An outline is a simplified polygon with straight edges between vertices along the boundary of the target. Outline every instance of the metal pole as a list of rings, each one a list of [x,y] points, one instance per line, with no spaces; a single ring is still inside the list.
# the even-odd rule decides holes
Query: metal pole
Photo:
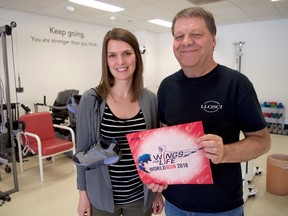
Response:
[[[242,50],[242,45],[246,44],[244,43],[246,42],[236,42],[238,43],[233,43],[235,46],[236,56],[236,60],[235,69],[239,71],[240,72],[241,72],[242,56],[243,55]]]
[[[12,165],[14,184],[14,189],[7,191],[9,193],[13,193],[18,191],[19,189],[18,181],[17,172],[16,162],[14,137],[12,137],[13,124],[11,116],[12,116],[11,109],[11,102],[10,89],[9,80],[8,65],[7,52],[7,48],[6,35],[11,35],[11,27],[7,25],[0,27],[0,35],[2,38],[3,59],[4,73],[5,82],[6,96],[7,110],[8,116],[7,120],[8,124],[8,135],[10,139],[12,146],[11,150],[12,158]]]

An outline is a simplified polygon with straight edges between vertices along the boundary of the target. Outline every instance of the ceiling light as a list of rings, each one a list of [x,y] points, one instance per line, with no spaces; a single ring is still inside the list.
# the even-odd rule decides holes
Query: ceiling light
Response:
[[[74,12],[75,11],[75,7],[71,6],[67,6],[66,9],[69,11]]]
[[[173,25],[171,24],[173,23],[159,19],[154,19],[152,20],[148,20],[148,22],[159,25],[166,27],[170,27],[169,28]]]
[[[68,0],[68,1],[73,3],[78,4],[85,6],[90,7],[101,10],[112,12],[118,12],[123,10],[125,9],[116,6],[104,3],[98,1],[90,0]]]
[[[110,20],[114,20],[112,21],[116,20],[116,17],[115,16],[111,16],[110,19]]]

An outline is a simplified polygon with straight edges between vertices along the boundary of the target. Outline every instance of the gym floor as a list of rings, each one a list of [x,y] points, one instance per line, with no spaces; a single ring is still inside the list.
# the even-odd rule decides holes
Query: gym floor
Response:
[[[38,163],[37,157],[32,157],[28,158],[29,161],[24,163],[24,173],[18,172],[19,191],[11,194],[11,201],[3,204],[0,208],[0,216],[18,215],[25,216],[37,215],[46,216],[56,215],[61,216],[70,216],[77,215],[78,196],[78,192],[76,188],[76,171],[74,171],[71,159],[65,155],[59,155],[53,164],[52,161],[44,161],[44,183],[40,183]],[[272,134],[272,146],[270,152],[254,160],[254,166],[258,166],[263,169],[262,173],[254,177],[252,183],[258,191],[255,197],[247,199],[244,207],[245,211],[245,216],[288,216],[288,195],[280,196],[272,194],[266,191],[266,163],[267,155],[274,153],[288,154],[288,136],[276,135]],[[8,174],[4,171],[4,167],[0,166],[1,177],[0,184],[0,191],[6,191],[13,188],[13,178],[12,173]],[[164,211],[160,216],[165,216]],[[17,163],[18,171],[20,165]]]

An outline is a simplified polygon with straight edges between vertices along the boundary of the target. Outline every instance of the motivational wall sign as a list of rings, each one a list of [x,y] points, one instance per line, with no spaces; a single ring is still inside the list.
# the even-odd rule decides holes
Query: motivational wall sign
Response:
[[[97,47],[97,42],[85,41],[85,34],[76,30],[66,30],[60,29],[53,27],[49,27],[48,32],[49,33],[51,37],[43,37],[35,36],[31,35],[31,38],[32,42],[41,43],[46,43],[64,45],[70,45],[84,47],[92,46]]]

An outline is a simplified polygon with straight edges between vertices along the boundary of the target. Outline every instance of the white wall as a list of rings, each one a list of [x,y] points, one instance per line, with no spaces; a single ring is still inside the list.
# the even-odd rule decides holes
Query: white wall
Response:
[[[7,35],[7,45],[11,94],[11,101],[15,102],[14,72],[13,68],[11,39],[13,38],[16,80],[19,72],[21,80],[21,84],[24,88],[24,92],[18,94],[18,101],[25,104],[34,109],[33,103],[38,102],[42,102],[45,94],[47,98],[47,104],[53,105],[58,92],[67,89],[77,89],[82,93],[87,89],[98,84],[101,74],[101,57],[102,41],[105,34],[110,28],[98,26],[77,22],[73,22],[66,20],[45,16],[0,9],[0,26],[9,25],[11,21],[17,22],[17,27],[12,30],[12,37]],[[0,66],[0,78],[4,81],[2,65]],[[67,41],[66,46],[62,43],[57,43],[52,40],[58,40]],[[2,64],[2,48],[0,50],[1,64]]]
[[[158,60],[159,56],[158,49],[158,34],[156,33],[155,33],[143,31],[139,32],[135,32],[135,36],[136,36],[139,42],[140,46],[144,45],[146,49],[146,52],[142,55],[144,64],[144,84],[147,88],[156,93],[158,88],[159,82],[159,72],[158,74],[159,67]]]
[[[281,102],[288,108],[287,86],[288,82],[288,44],[287,40],[288,36],[288,19],[283,19],[281,20],[277,20],[261,22],[247,23],[233,25],[221,26],[217,28],[217,43],[214,56],[217,62],[232,68],[235,68],[235,46],[233,43],[242,41],[246,43],[243,46],[243,51],[241,71],[244,74],[252,81],[257,92],[260,102],[267,101],[274,101]],[[159,62],[160,74],[159,81],[171,74],[179,69],[179,63],[175,60],[172,49],[172,37],[171,33],[163,33],[159,35],[159,50],[161,53],[159,57]],[[286,125],[288,121],[288,110],[286,107]]]

